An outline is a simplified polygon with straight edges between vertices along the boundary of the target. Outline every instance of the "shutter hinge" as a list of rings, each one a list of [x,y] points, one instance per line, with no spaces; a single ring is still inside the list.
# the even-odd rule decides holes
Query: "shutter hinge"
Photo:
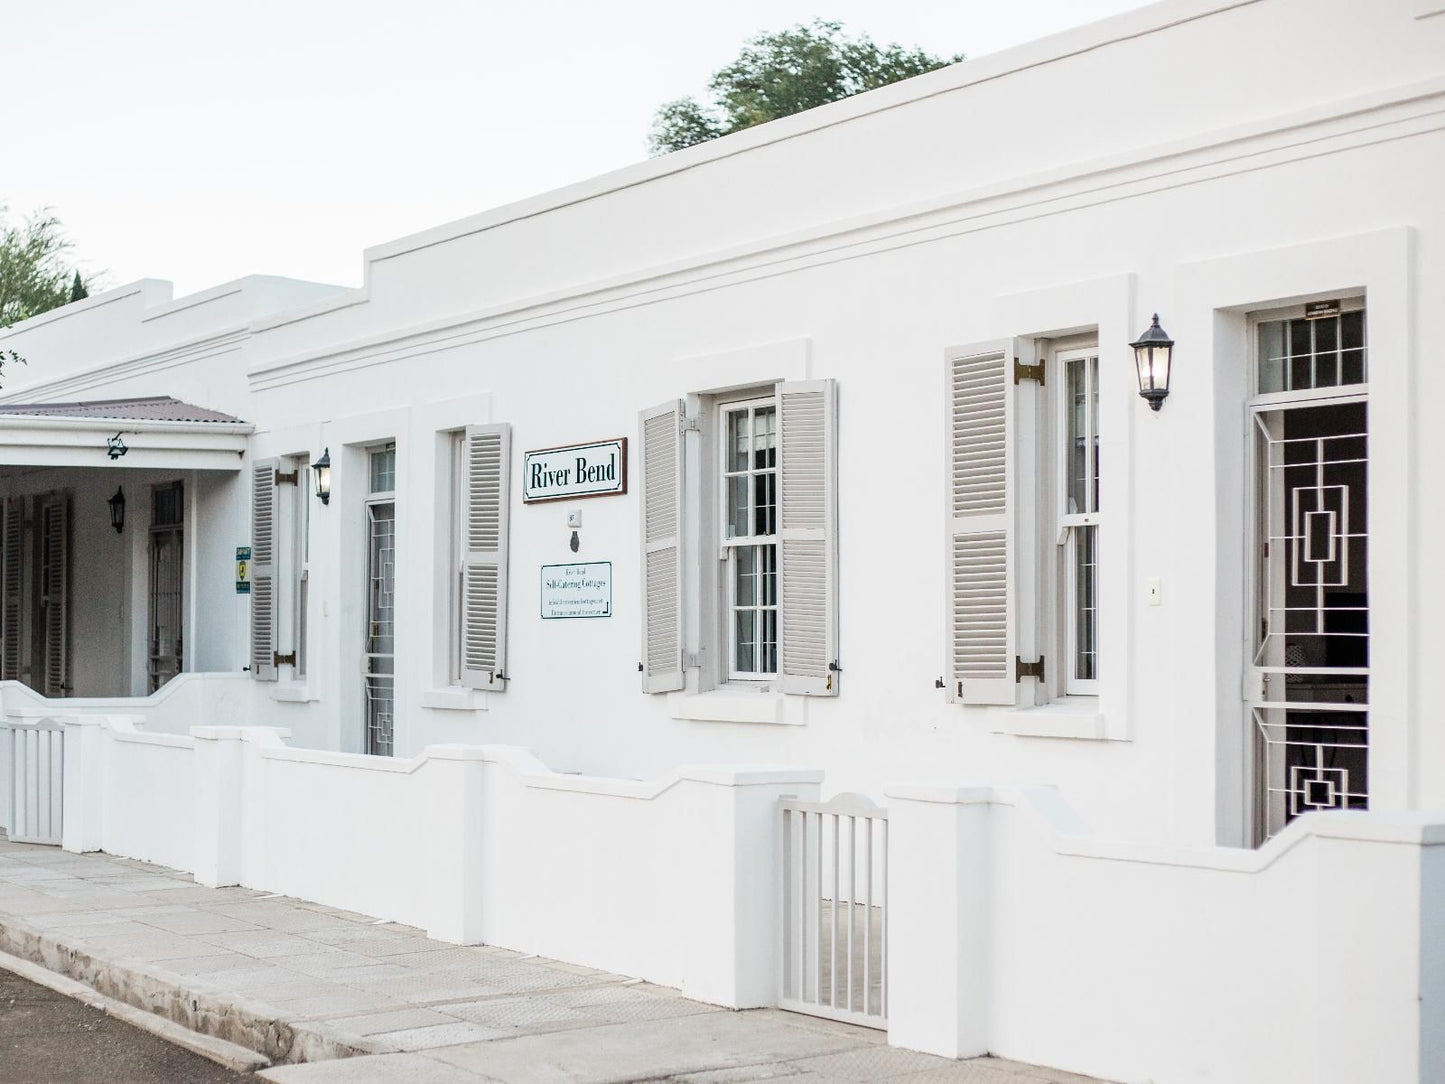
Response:
[[[298,476],[297,472],[284,473],[278,470],[274,472],[273,484],[277,485],[281,485],[285,484],[296,485],[298,481]]]
[[[684,652],[682,657],[683,669],[692,669],[700,667],[700,657],[698,652]]]
[[[697,418],[681,415],[679,421],[679,433],[696,432],[700,431],[700,425]]]
[[[1037,662],[1026,663],[1020,658],[1016,656],[1016,683],[1020,681],[1025,677],[1033,677],[1042,682],[1045,678],[1045,658],[1041,654]]]
[[[296,653],[293,649],[292,653],[284,654],[273,652],[273,666],[279,667],[284,664],[294,666],[296,665]]]
[[[1042,387],[1045,383],[1045,366],[1043,362],[1032,365],[1023,364],[1015,357],[1014,362],[1014,384],[1016,385],[1025,380],[1037,381]]]

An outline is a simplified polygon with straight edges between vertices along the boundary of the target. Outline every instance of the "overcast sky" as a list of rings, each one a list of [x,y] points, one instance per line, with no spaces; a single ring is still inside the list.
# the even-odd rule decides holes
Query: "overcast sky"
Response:
[[[643,159],[652,112],[662,101],[703,92],[709,73],[731,60],[745,38],[823,16],[876,39],[973,57],[1142,5],[1141,0],[738,0],[709,4],[662,0],[257,0],[226,4],[196,0],[0,0],[0,48],[7,83],[6,134],[0,158],[0,199],[14,216],[48,204],[63,218],[81,263],[115,285],[142,277],[171,279],[181,295],[252,272],[359,284],[362,248]]]

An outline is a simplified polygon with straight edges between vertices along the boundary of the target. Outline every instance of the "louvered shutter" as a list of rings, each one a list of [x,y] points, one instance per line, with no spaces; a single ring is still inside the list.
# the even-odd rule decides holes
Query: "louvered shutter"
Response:
[[[780,684],[783,692],[830,696],[838,693],[836,426],[836,384],[833,380],[788,382],[778,386],[779,447],[779,540],[778,559]]]
[[[3,570],[0,575],[3,580],[3,608],[0,613],[3,618],[3,648],[0,652],[0,680],[20,680],[22,625],[22,574],[23,504],[21,498],[10,498],[5,502],[3,529]]]
[[[250,577],[251,585],[251,677],[260,680],[277,680],[277,668],[275,664],[277,619],[276,575],[277,513],[278,507],[275,476],[280,460],[270,459],[253,464],[253,518]]]
[[[1014,558],[1013,515],[1014,388],[1011,371],[1018,352],[1013,339],[952,350],[947,354],[946,379],[948,486],[947,576],[948,688],[950,699],[966,704],[1014,704],[1016,700],[1016,648],[1013,576]]]
[[[642,690],[651,693],[679,690],[684,687],[683,650],[683,581],[682,550],[684,464],[682,430],[684,412],[681,400],[673,400],[642,412],[640,419],[641,436],[642,638]]]
[[[43,558],[42,564],[43,644],[43,692],[46,697],[63,697],[70,693],[70,668],[68,627],[69,605],[68,600],[69,544],[70,538],[68,501],[62,499],[45,502],[41,510]]]
[[[505,673],[505,638],[507,599],[507,559],[510,459],[510,425],[500,424],[467,427],[463,458],[463,558],[461,576],[460,680],[467,687],[484,689],[504,689]]]

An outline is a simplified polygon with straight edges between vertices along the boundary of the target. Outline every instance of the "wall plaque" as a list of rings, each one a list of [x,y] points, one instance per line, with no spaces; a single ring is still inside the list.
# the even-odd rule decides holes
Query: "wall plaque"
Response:
[[[545,565],[541,566],[541,618],[546,619],[604,618],[612,616],[612,563],[608,561]]]
[[[617,438],[612,440],[525,452],[523,459],[523,503],[623,494],[627,493],[627,438]]]

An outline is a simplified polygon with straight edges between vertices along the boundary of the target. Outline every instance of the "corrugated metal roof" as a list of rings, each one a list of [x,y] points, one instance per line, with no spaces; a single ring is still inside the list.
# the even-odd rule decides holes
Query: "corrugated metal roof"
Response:
[[[226,414],[189,404],[167,396],[158,397],[102,400],[66,403],[42,403],[22,404],[0,403],[0,415],[20,415],[65,418],[181,422],[242,423],[242,419]]]

